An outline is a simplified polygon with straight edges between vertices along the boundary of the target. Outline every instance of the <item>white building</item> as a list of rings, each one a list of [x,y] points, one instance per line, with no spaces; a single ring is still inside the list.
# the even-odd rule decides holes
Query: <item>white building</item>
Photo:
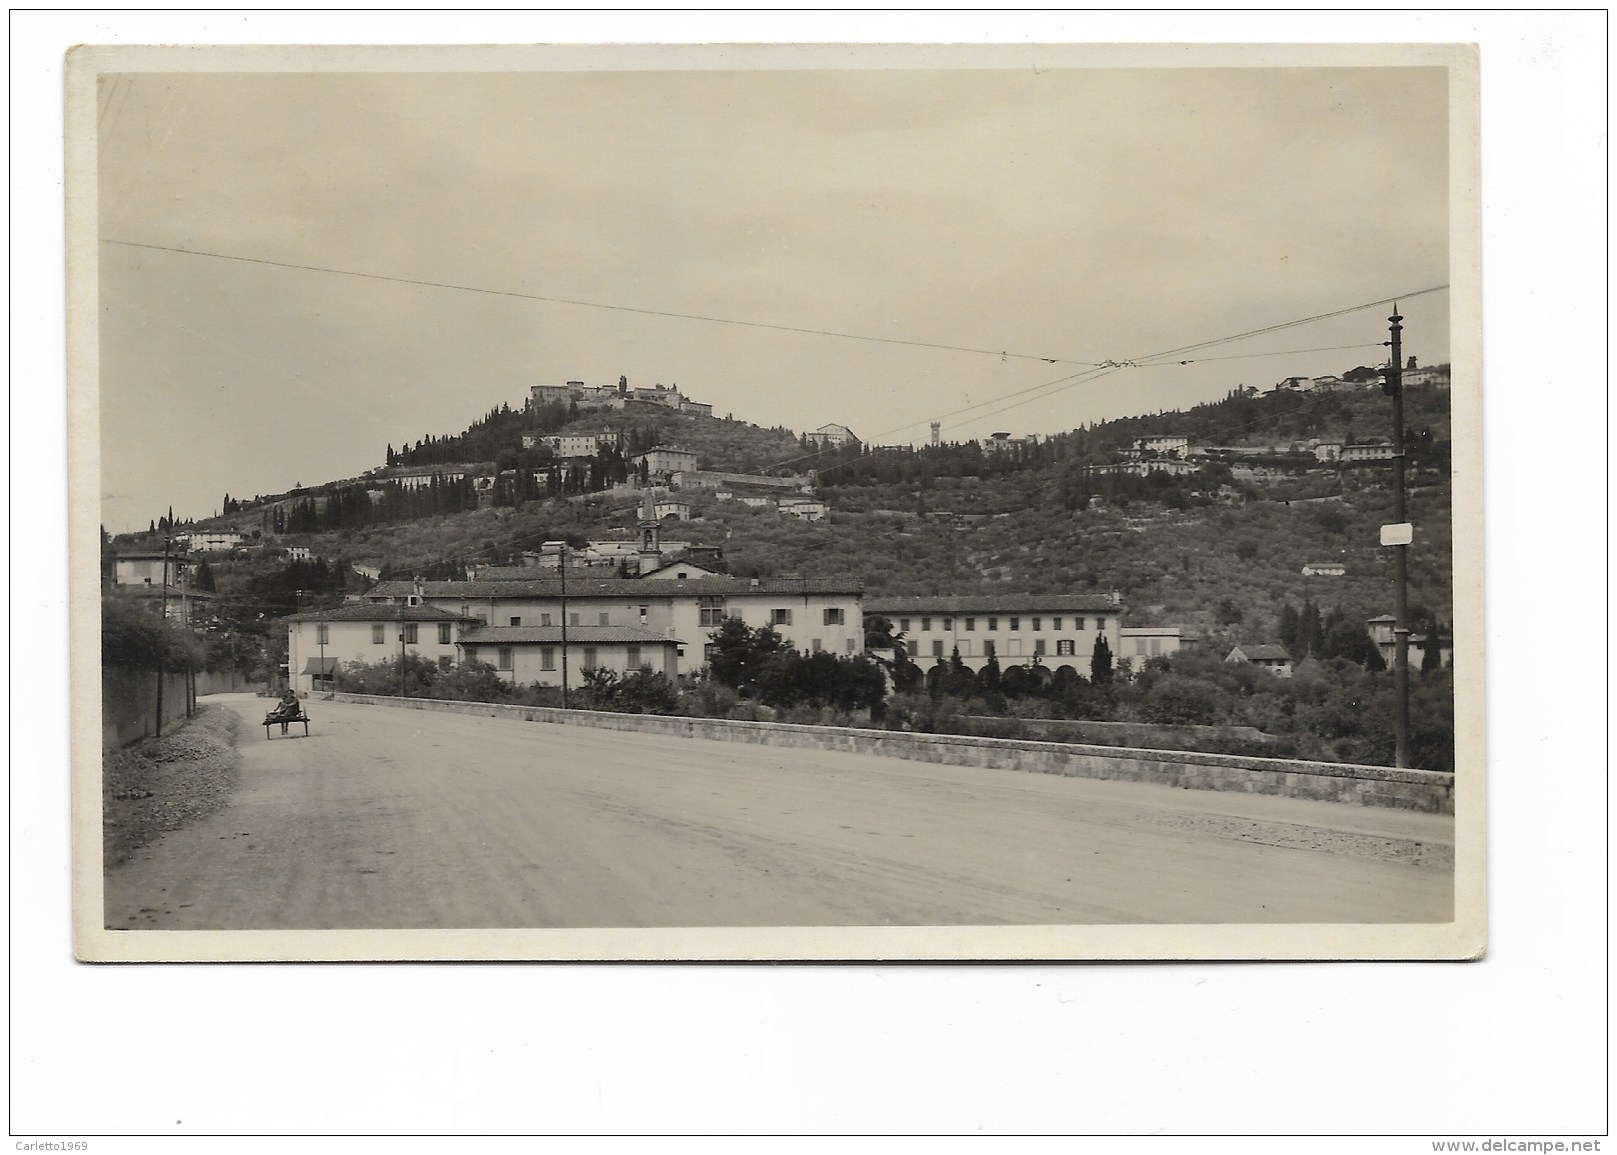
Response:
[[[686,580],[678,579],[678,568],[653,563],[654,578],[568,578],[564,597],[560,579],[424,582],[420,586],[398,581],[380,583],[365,595],[369,604],[390,607],[412,597],[455,618],[479,619],[483,625],[514,628],[559,627],[565,617],[569,626],[632,627],[681,643],[679,672],[705,665],[705,654],[693,647],[703,644],[726,617],[739,617],[750,626],[771,626],[793,646],[805,652],[821,650],[847,655],[863,652],[863,630],[859,587],[845,582],[814,578],[745,579],[696,574],[701,567],[688,567]]]
[[[397,604],[369,601],[291,615],[286,619],[288,630],[288,669],[294,688],[307,693],[330,688],[330,679],[341,663],[397,662],[403,654],[413,654],[446,669],[457,665],[459,634],[476,623],[466,616],[405,599]]]
[[[812,444],[825,448],[836,448],[859,442],[858,439],[848,427],[838,424],[827,424],[812,432],[807,433],[803,436]]]
[[[234,531],[213,530],[215,531],[194,531],[176,536],[174,540],[184,548],[194,553],[227,552],[242,546],[246,539],[244,534]]]
[[[1154,455],[1162,457],[1182,458],[1188,456],[1189,446],[1189,437],[1180,435],[1157,435],[1136,438],[1125,455],[1132,456]]]
[[[556,456],[563,459],[595,457],[601,449],[617,447],[622,442],[622,434],[614,432],[570,435],[547,435],[535,439],[535,444],[541,444],[551,449]],[[525,435],[524,444],[528,448],[528,439]]]
[[[1183,643],[1181,627],[1159,626],[1125,627],[1120,629],[1119,656],[1136,662],[1136,667],[1149,658],[1171,656],[1179,652]]]
[[[631,460],[631,464],[637,468],[644,460],[648,472],[653,475],[665,476],[695,470],[697,457],[694,452],[672,447],[658,446],[642,454],[635,455]]]
[[[517,685],[537,684],[559,686],[563,684],[563,662],[567,663],[567,684],[571,688],[583,685],[582,671],[607,668],[621,677],[647,667],[672,679],[678,675],[678,657],[683,641],[637,627],[581,625],[564,630],[558,625],[534,627],[491,626],[470,628],[460,638],[461,661],[468,664],[478,662],[493,666],[502,677]]]
[[[1389,444],[1357,444],[1341,446],[1340,460],[1345,463],[1372,461],[1391,460],[1393,456],[1393,447]]]
[[[1106,596],[1021,594],[953,597],[906,597],[873,599],[865,605],[866,619],[879,616],[891,622],[914,662],[925,667],[950,659],[957,648],[963,663],[976,672],[993,656],[1001,666],[1038,663],[1055,670],[1066,664],[1087,679],[1096,642],[1103,636],[1115,658],[1121,651],[1121,606]]]
[[[790,515],[805,521],[813,522],[823,520],[827,513],[827,507],[823,501],[816,499],[802,498],[798,499],[779,499],[778,506],[781,513]]]

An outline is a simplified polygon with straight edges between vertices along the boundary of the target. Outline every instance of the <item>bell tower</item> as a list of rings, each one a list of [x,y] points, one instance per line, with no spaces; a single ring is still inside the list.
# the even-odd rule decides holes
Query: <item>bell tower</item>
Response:
[[[638,523],[639,533],[639,572],[643,574],[655,569],[661,562],[662,553],[659,540],[660,524],[656,516],[653,493],[648,490],[645,494]]]

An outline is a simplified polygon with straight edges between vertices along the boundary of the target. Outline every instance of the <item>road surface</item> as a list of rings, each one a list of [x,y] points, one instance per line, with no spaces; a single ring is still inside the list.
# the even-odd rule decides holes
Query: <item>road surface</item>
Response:
[[[1452,818],[1326,803],[923,763],[846,753],[757,746],[313,700],[311,736],[261,740],[265,701],[245,694],[209,698],[244,717],[241,782],[226,808],[147,847],[106,877],[106,925],[132,929],[243,929],[1056,924],[1282,922],[1447,922],[1452,911]]]

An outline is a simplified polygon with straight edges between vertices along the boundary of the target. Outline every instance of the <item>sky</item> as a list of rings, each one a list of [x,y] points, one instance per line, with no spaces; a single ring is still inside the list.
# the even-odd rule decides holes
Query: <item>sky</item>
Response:
[[[107,73],[97,91],[102,517],[112,532],[141,528],[171,507],[179,518],[210,516],[224,500],[351,476],[381,463],[386,445],[457,432],[495,406],[521,404],[531,384],[571,380],[674,384],[721,415],[802,431],[838,422],[873,444],[923,443],[935,419],[945,440],[1063,430],[1110,417],[1170,410],[1296,374],[1334,373],[1385,358],[1386,306],[1108,372],[1092,370],[1449,282],[1447,76],[1434,68],[1046,68],[447,73]],[[1405,351],[1424,363],[1448,360],[1448,293],[1438,291],[1404,301]]]

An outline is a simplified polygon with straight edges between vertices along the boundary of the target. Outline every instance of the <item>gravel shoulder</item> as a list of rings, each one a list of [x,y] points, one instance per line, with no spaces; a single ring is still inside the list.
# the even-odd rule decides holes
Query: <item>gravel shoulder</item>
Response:
[[[133,852],[153,843],[162,835],[185,827],[224,808],[239,783],[242,758],[237,747],[239,715],[218,705],[205,705],[190,719],[168,733],[103,755],[103,870],[110,870],[127,861]]]

